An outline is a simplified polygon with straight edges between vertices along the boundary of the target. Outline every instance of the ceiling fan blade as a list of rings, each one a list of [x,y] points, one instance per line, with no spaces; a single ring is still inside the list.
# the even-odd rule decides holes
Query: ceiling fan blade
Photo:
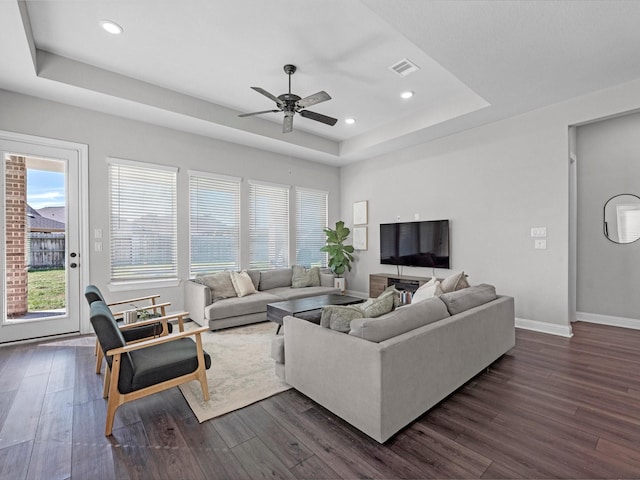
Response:
[[[283,133],[290,133],[293,129],[293,112],[285,112],[285,114],[283,122]]]
[[[333,126],[337,123],[337,119],[324,115],[314,112],[306,110],[303,110],[298,113],[302,116],[328,125]]]
[[[274,101],[274,102],[280,106],[284,105],[283,101],[278,98],[274,95],[267,91],[259,87],[250,87],[254,90],[269,98]]]
[[[326,101],[332,98],[325,91],[321,91],[306,97],[298,101],[296,104],[299,107],[304,108]]]
[[[268,110],[255,112],[242,114],[239,114],[238,117],[245,117],[250,116],[267,113],[271,113],[280,112],[280,110],[274,109],[272,110]]]

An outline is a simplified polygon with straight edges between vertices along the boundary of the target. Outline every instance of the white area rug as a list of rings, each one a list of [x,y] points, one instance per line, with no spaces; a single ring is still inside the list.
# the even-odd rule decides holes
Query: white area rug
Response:
[[[212,359],[211,367],[207,372],[207,377],[210,401],[204,402],[200,385],[196,380],[180,386],[181,391],[200,423],[241,408],[291,388],[276,376],[273,360],[270,356],[271,341],[275,334],[277,325],[271,322],[257,324],[206,333],[202,335],[204,350],[208,352]],[[197,324],[189,323],[185,327],[196,328]]]

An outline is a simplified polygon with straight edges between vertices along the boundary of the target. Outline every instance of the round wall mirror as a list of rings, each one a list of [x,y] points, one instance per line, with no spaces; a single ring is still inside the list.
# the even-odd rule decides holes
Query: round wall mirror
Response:
[[[612,197],[605,203],[603,224],[604,234],[610,241],[620,244],[626,244],[634,242],[640,238],[640,197],[632,194],[621,194]]]

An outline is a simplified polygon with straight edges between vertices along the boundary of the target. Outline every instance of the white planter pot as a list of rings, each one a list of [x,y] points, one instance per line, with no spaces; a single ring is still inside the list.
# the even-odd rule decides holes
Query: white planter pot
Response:
[[[343,277],[339,278],[334,278],[334,286],[335,288],[339,288],[342,294],[344,294],[346,289],[346,279]]]

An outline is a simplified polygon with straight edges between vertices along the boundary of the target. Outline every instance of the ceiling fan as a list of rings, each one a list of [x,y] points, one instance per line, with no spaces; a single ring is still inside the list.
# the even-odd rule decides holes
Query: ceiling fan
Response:
[[[337,119],[331,117],[307,110],[307,107],[332,99],[324,90],[303,98],[291,93],[291,76],[296,70],[296,66],[288,64],[283,67],[285,72],[289,77],[289,92],[278,96],[278,97],[259,87],[250,87],[254,90],[269,98],[275,102],[278,108],[276,109],[240,114],[239,117],[245,117],[267,113],[284,112],[283,133],[288,133],[292,131],[293,127],[293,117],[295,113],[299,113],[303,117],[307,118],[332,126],[337,123]]]

